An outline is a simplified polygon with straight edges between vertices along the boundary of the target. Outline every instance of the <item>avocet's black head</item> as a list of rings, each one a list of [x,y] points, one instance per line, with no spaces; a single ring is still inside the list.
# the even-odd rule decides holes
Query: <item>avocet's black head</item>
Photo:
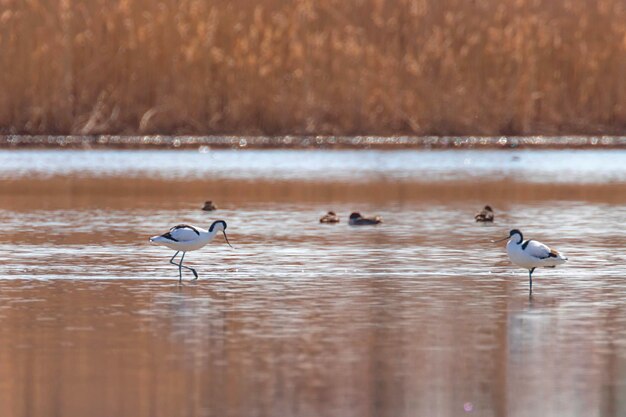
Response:
[[[519,240],[518,238],[517,243],[521,243],[523,240],[523,235],[521,231],[517,229],[512,229],[509,233],[509,238],[512,238],[517,235],[519,236]]]
[[[518,235],[518,239],[516,239],[516,241],[517,245],[523,241],[523,236],[521,232],[517,229],[513,229],[509,231],[509,235],[503,238],[497,240],[493,240],[492,243],[501,242],[501,241],[513,238]]]
[[[352,212],[349,218],[350,219],[357,219],[362,217],[360,213],[356,212]]]
[[[209,229],[209,233],[215,231],[216,233],[220,231],[223,233],[227,244],[232,247],[229,242],[227,236],[225,232],[227,225],[225,221],[221,220],[218,220],[213,222]]]
[[[491,212],[493,212],[492,208],[488,205],[487,204],[484,208],[484,210]]]
[[[225,221],[221,220],[218,220],[213,222],[209,229],[209,232],[213,232],[212,231],[217,228],[218,231],[224,231],[227,227],[227,225]]]

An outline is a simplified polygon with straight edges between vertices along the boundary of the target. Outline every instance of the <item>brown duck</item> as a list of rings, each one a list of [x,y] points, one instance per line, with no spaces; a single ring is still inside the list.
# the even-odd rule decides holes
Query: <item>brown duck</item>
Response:
[[[217,206],[211,201],[205,201],[204,205],[202,209],[204,211],[213,211],[217,209]]]
[[[486,205],[480,212],[476,213],[475,217],[475,221],[478,222],[493,222],[495,217],[494,213],[492,209],[489,205]]]
[[[337,223],[341,220],[339,220],[339,216],[333,211],[329,211],[328,213],[320,218],[320,223]]]

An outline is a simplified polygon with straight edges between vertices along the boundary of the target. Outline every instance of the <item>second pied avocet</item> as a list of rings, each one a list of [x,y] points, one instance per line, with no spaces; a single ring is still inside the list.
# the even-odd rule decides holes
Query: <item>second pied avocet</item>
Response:
[[[549,247],[546,245],[534,240],[523,240],[523,235],[518,229],[514,229],[509,232],[509,236],[493,241],[494,243],[509,239],[506,247],[508,256],[512,263],[521,267],[528,269],[529,275],[530,292],[532,295],[532,275],[535,269],[539,267],[549,267],[553,268],[567,261],[567,258],[558,251]]]
[[[222,232],[228,245],[232,247],[229,242],[225,231],[228,225],[222,220],[218,220],[213,222],[209,229],[204,229],[189,225],[183,224],[175,226],[168,232],[162,235],[151,237],[150,242],[167,247],[176,251],[175,255],[170,259],[170,263],[179,267],[179,282],[182,282],[182,268],[190,270],[197,280],[198,275],[195,269],[183,265],[184,257],[187,251],[192,251],[200,249],[206,245],[216,236],[218,232]],[[183,252],[179,264],[173,261],[180,252]]]

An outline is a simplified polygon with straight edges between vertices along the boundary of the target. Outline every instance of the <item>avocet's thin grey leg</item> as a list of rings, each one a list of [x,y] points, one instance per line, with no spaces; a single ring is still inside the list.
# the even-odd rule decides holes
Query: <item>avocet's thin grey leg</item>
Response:
[[[180,251],[177,251],[174,255],[170,260],[169,262],[174,265],[178,266],[178,264],[174,262],[173,262],[177,255],[178,255]]]
[[[180,265],[174,262],[174,260],[179,253],[181,251],[177,251],[172,258],[171,258],[169,262],[174,265],[179,266],[179,282],[183,281],[182,280],[182,273],[180,269]],[[183,252],[183,256],[184,258],[184,254]]]
[[[193,280],[197,280],[198,279],[198,275],[195,269],[190,267],[182,266],[185,268],[189,269],[194,275],[195,276]]]
[[[184,256],[185,256],[185,252],[183,252],[183,255],[180,262],[180,267],[190,270],[194,275],[195,278],[194,279],[195,281],[198,277],[198,275],[195,269],[182,265]]]
[[[185,252],[183,252],[179,263],[178,265],[179,267],[179,283],[182,283],[182,266],[185,254]]]
[[[179,282],[182,282],[182,268],[188,269],[189,270],[193,273],[195,278],[193,280],[198,279],[198,275],[195,269],[183,265],[183,260],[186,253],[187,252],[183,252],[183,254],[179,263],[173,262],[176,257],[180,252],[181,251],[177,251],[174,256],[170,259],[170,263],[179,267]]]

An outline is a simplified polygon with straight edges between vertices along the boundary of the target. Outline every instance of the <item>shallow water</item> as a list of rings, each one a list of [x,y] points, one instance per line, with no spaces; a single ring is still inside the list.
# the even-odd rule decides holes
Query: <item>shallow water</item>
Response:
[[[459,416],[617,416],[626,415],[626,258],[623,226],[626,219],[626,153],[544,151],[538,152],[470,152],[474,171],[459,163],[468,153],[435,152],[431,153],[288,151],[215,151],[216,166],[208,167],[192,152],[147,152],[21,151],[0,153],[0,160],[12,160],[21,169],[0,171],[0,249],[5,256],[0,269],[0,415],[125,416]],[[186,262],[198,270],[201,279],[177,284],[177,268],[167,263],[172,251],[149,245],[147,238],[181,221],[207,227],[214,218],[225,218],[233,251],[219,238],[204,250],[186,255]],[[488,243],[514,227],[563,251],[571,259],[563,268],[536,270],[533,297],[529,299],[526,271],[510,266],[502,245]],[[350,210],[383,215],[384,225],[354,229],[345,223]],[[486,202],[495,207],[498,220],[492,226],[473,223],[473,213]],[[341,224],[321,226],[316,220],[329,208],[341,213]],[[581,174],[564,175],[562,161],[574,158]],[[221,209],[210,214],[199,210],[204,199],[214,199]],[[540,177],[530,175],[531,161],[538,161]]]
[[[626,150],[442,150],[420,151],[411,150],[391,151],[355,150],[217,150],[201,147],[199,151],[97,151],[67,150],[63,152],[52,150],[28,150],[22,151],[0,150],[0,179],[27,175],[41,176],[72,175],[175,178],[182,179],[261,179],[300,180],[323,179],[358,181],[368,181],[373,179],[406,180],[420,180],[425,179],[450,180],[462,178],[485,179],[494,176],[539,183],[572,182],[582,183],[595,182],[626,181]]]

